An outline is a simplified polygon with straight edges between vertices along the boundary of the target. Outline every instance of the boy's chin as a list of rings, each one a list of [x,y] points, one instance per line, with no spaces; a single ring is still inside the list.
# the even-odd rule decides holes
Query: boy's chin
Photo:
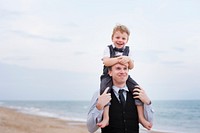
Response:
[[[120,48],[119,49],[124,47],[124,45],[119,45],[121,46],[116,46],[116,48]]]

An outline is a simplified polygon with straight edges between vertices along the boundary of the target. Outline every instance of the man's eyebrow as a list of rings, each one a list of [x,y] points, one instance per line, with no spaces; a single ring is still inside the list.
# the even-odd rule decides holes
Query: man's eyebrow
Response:
[[[116,67],[116,69],[122,69],[120,67]]]

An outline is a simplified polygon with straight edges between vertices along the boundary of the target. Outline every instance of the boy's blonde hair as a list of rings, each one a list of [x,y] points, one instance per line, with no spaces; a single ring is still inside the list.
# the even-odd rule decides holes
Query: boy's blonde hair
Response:
[[[125,33],[123,32],[127,33],[128,37],[130,34],[130,32],[128,28],[124,25],[119,24],[117,25],[113,28],[113,32],[111,38],[112,40],[113,38],[113,37],[115,33],[115,32],[120,31],[118,32]]]

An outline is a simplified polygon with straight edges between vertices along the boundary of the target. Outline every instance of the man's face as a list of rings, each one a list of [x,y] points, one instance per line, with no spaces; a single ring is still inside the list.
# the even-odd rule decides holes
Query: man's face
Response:
[[[113,81],[114,85],[116,85],[125,84],[127,79],[128,79],[128,73],[129,69],[128,68],[128,64],[123,65],[118,63],[118,64],[113,65],[111,69],[110,71],[109,69],[109,75],[112,76]]]

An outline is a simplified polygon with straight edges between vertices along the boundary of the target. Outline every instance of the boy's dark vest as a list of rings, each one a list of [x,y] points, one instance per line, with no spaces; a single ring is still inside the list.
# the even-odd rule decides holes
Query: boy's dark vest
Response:
[[[108,45],[110,52],[110,58],[112,58],[116,57],[115,52],[116,52],[112,45]],[[101,80],[104,76],[107,77],[108,75],[108,66],[107,68],[104,64],[103,73],[103,75],[101,75]],[[123,51],[123,54],[121,55],[128,56],[129,54],[129,47],[127,46],[126,45]]]
[[[133,98],[131,93],[129,92],[127,92],[127,95],[126,104],[124,108],[123,107],[119,102],[114,93],[112,89],[111,92],[111,98],[112,96],[111,104],[109,110],[109,125],[104,128],[100,129],[102,130],[102,133],[139,133],[139,126],[138,117],[137,108],[135,104],[135,102]]]

